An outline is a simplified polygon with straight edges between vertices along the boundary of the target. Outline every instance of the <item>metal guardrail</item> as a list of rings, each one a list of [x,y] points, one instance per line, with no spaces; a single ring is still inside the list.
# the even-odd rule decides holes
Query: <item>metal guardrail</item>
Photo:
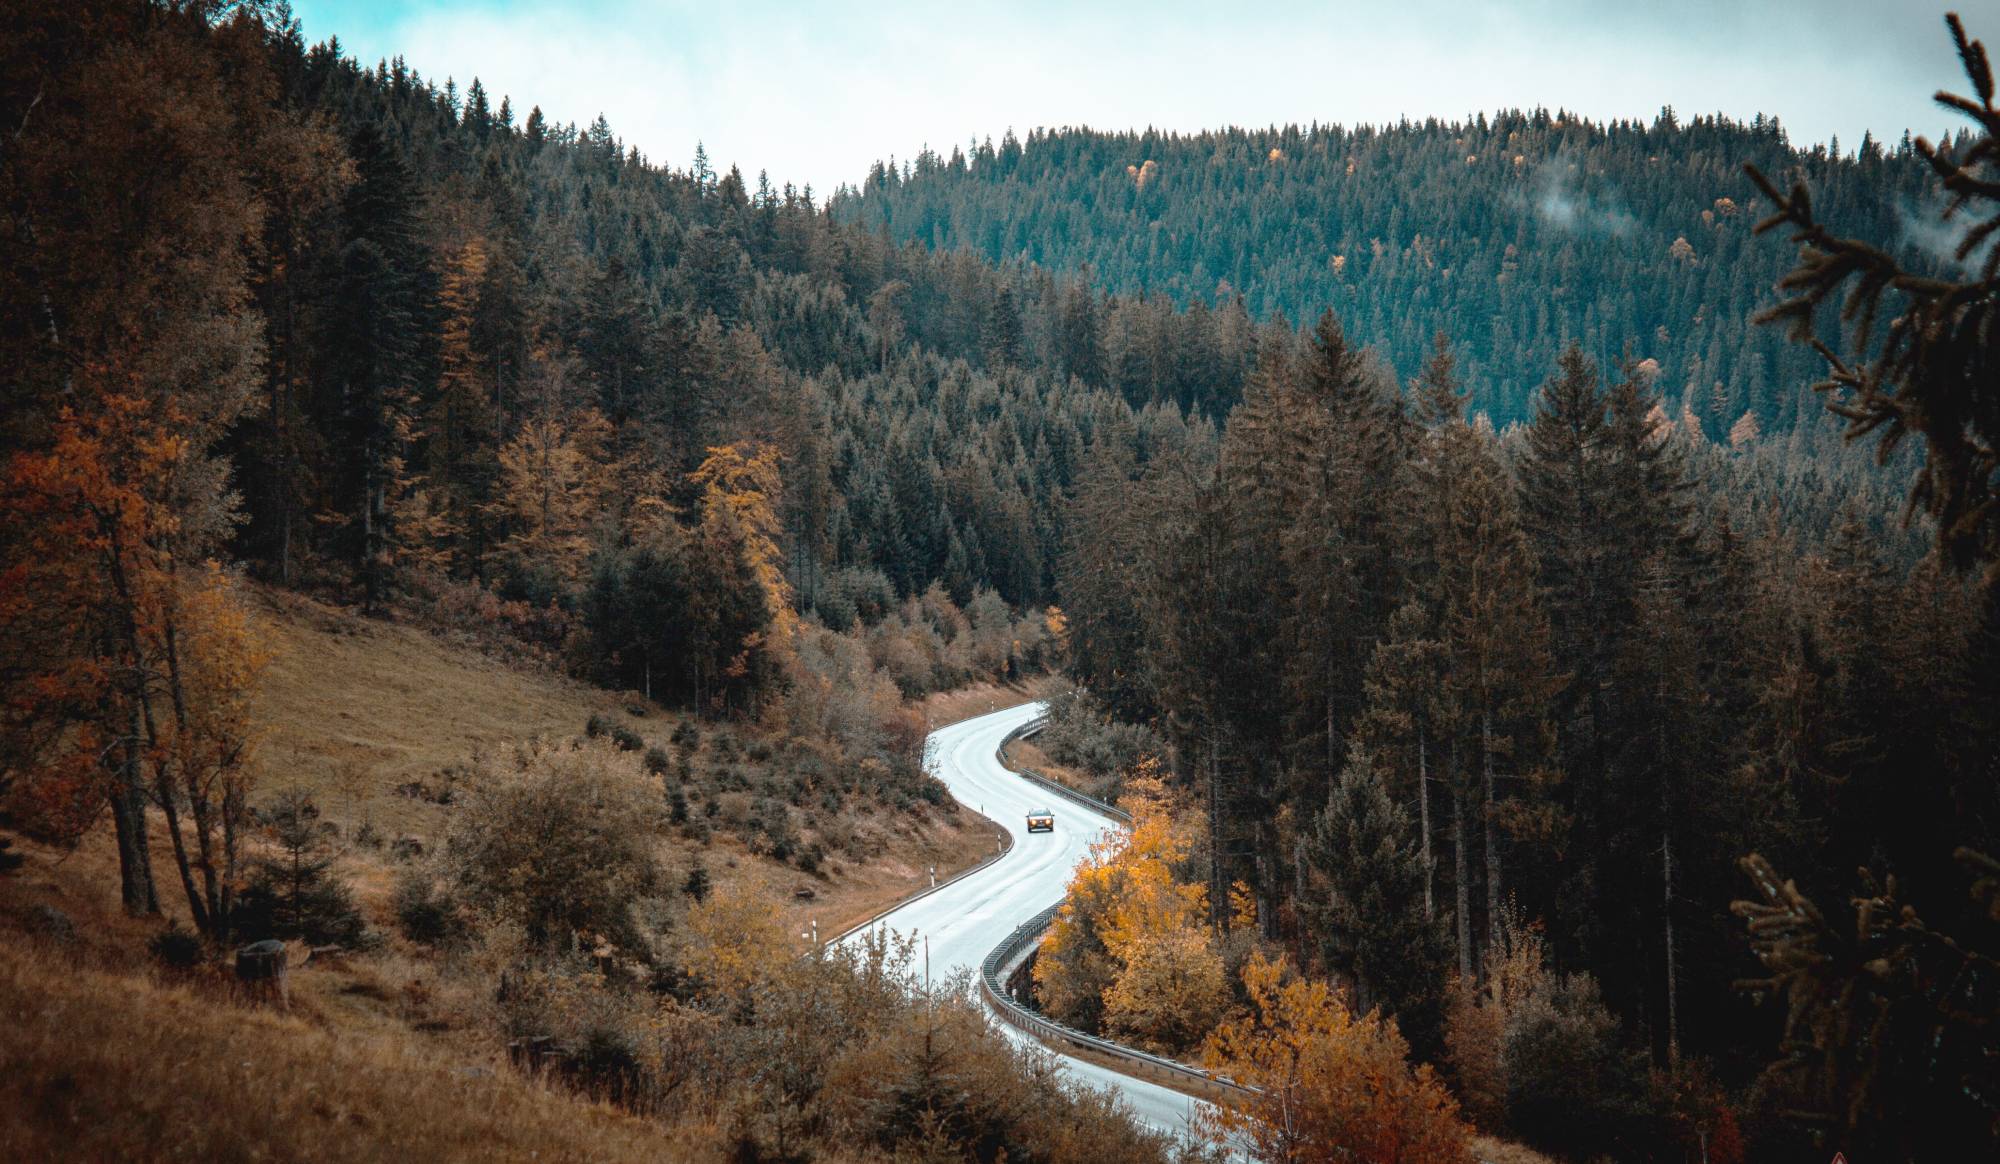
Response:
[[[1013,999],[999,978],[1002,970],[1042,937],[1063,905],[1060,901],[1018,926],[984,958],[981,969],[980,985],[982,994],[1002,1020],[1054,1049],[1082,1050],[1113,1061],[1121,1072],[1183,1089],[1196,1089],[1226,1097],[1252,1094],[1252,1089],[1178,1061],[1144,1052],[1054,1021]]]
[[[889,915],[913,903],[940,891],[1004,858],[1014,847],[1014,834],[1003,825],[1000,834],[1001,839],[998,851],[928,887],[901,899],[871,916],[843,930],[825,941],[826,945],[836,944],[852,935],[873,927]]]
[[[1088,809],[1127,823],[1132,820],[1129,813],[1025,767],[1010,767],[1011,771],[1043,789]],[[1039,733],[1046,724],[1046,716],[1030,721],[1004,738],[1000,747],[1003,755],[1007,745],[1017,740],[1025,739]]]
[[[1013,999],[1000,978],[1001,972],[1044,934],[1065,903],[1060,900],[1018,926],[982,960],[980,992],[1002,1020],[1052,1048],[1081,1050],[1114,1061],[1121,1072],[1183,1089],[1194,1088],[1224,1097],[1250,1095],[1254,1090],[1181,1062],[1152,1054],[1058,1023]],[[1130,814],[1026,768],[1011,768],[1017,774],[1054,793],[1114,819],[1130,823]],[[1046,718],[1031,721],[1006,737],[1001,746],[1041,731]]]

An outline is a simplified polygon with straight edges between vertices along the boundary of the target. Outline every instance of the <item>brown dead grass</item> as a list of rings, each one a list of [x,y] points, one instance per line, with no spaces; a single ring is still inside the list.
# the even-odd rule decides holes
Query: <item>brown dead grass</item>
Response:
[[[0,1160],[260,1160],[687,1160],[657,1126],[548,1090],[496,1062],[447,1063],[398,1038],[330,1032],[299,1017],[229,1002],[207,987],[173,985],[79,966],[63,953],[12,941],[0,948],[0,1111]]]
[[[442,787],[442,773],[478,750],[505,749],[538,736],[555,739],[579,735],[593,714],[632,729],[649,743],[663,745],[686,717],[649,705],[637,692],[607,692],[528,666],[509,665],[470,648],[443,642],[420,629],[366,618],[295,594],[266,589],[257,592],[274,653],[257,705],[264,736],[259,755],[259,796],[290,787],[305,790],[346,833],[366,823],[388,840],[410,835],[429,845],[442,836],[451,809],[397,791],[411,781]],[[943,878],[988,854],[996,828],[973,812],[909,816],[856,806],[853,824],[868,841],[867,859],[835,861],[817,877],[753,853],[721,832],[704,847],[677,838],[666,845],[671,866],[703,862],[719,891],[752,893],[782,903],[783,916],[802,932],[837,933],[926,886],[930,866]],[[373,919],[384,925],[396,867],[382,855],[349,847],[340,864]],[[1036,698],[1053,681],[1045,678],[1016,687],[983,686],[932,698],[966,716]],[[162,863],[162,892],[171,888],[171,870]]]
[[[1475,1135],[1470,1141],[1473,1157],[1484,1164],[1556,1164],[1555,1160],[1523,1145],[1484,1135]]]
[[[354,824],[369,823],[390,837],[431,832],[443,818],[437,807],[394,791],[406,782],[429,780],[478,749],[505,748],[537,736],[564,737],[580,734],[592,714],[618,714],[631,700],[541,670],[512,666],[470,649],[447,645],[419,629],[371,619],[294,594],[261,588],[257,593],[273,655],[259,694],[256,713],[264,733],[258,756],[259,786],[264,793],[296,787],[311,792],[324,812]]]
[[[540,1086],[509,1068],[491,1014],[491,975],[447,964],[395,937],[387,902],[397,866],[385,852],[352,843],[364,822],[388,839],[409,835],[434,845],[454,809],[397,792],[408,781],[441,785],[440,773],[480,749],[505,749],[534,737],[574,737],[598,714],[663,744],[683,720],[628,693],[603,692],[542,671],[507,664],[409,627],[371,620],[295,595],[262,590],[258,602],[274,656],[257,706],[262,736],[256,800],[290,787],[309,792],[340,831],[338,865],[386,946],[364,955],[315,959],[291,974],[291,1007],[283,1014],[242,1004],[217,985],[161,982],[145,948],[164,920],[126,918],[117,901],[117,857],[108,826],[69,852],[21,841],[26,866],[0,881],[0,1160],[707,1159],[718,1144],[669,1144],[658,1127]],[[991,854],[996,827],[970,810],[905,814],[857,804],[848,823],[866,842],[859,858],[843,853],[815,876],[759,855],[720,830],[706,846],[675,835],[661,844],[671,867],[702,861],[719,889],[775,899],[796,931],[832,936],[926,886]],[[948,715],[970,715],[1038,696],[1034,686],[984,689],[935,702]],[[163,824],[154,814],[155,878],[167,916],[186,916]],[[53,906],[74,921],[75,939],[57,948],[31,935],[30,910]]]
[[[1069,682],[1060,675],[1045,674],[1006,684],[983,682],[947,692],[933,693],[918,704],[933,729],[1020,704],[1044,698],[1063,688]]]

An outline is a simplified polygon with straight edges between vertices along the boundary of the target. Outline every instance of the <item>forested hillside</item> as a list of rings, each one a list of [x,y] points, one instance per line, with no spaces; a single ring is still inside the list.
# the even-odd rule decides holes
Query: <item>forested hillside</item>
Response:
[[[1908,506],[1931,553],[1906,561],[1870,527],[1865,491],[1843,490],[1830,515],[1811,489],[1762,492],[1742,469],[1758,423],[1719,445],[1638,333],[1619,362],[1602,364],[1575,338],[1542,367],[1523,422],[1500,431],[1475,406],[1464,338],[1442,329],[1405,382],[1332,310],[1290,340],[1266,342],[1215,444],[1146,459],[1102,441],[1082,475],[1060,576],[1080,694],[1059,703],[1042,745],[1058,762],[1134,783],[1135,840],[1080,872],[1035,974],[1045,1002],[1068,1019],[1174,1045],[1233,1046],[1227,1000],[1206,988],[1236,973],[1253,995],[1272,946],[1348,986],[1358,1009],[1393,1013],[1419,1055],[1439,1065],[1472,1120],[1571,1158],[1654,1159],[1664,1138],[1726,1158],[1804,1158],[1831,1145],[1920,1159],[1946,1144],[1991,1140],[1990,1051],[1993,853],[2000,844],[2000,571],[1996,561],[1991,356],[1993,189],[1978,182],[2000,131],[1983,51],[1962,42],[1981,136],[1860,164],[1892,192],[1922,164],[1934,198],[1963,193],[1978,209],[1947,220],[1969,272],[1933,279],[1934,262],[1842,231],[1859,193],[1847,165],[1750,178],[1763,228],[1791,230],[1795,251],[1736,224],[1783,296],[1727,325],[1758,343],[1823,339],[1813,380],[1862,447],[1922,444]],[[1212,939],[1193,951],[1168,940],[1205,911]],[[1789,390],[1803,426],[1821,425],[1804,385]],[[1733,295],[1746,313],[1757,287],[1703,294],[1701,312]],[[1146,755],[1175,757],[1164,788]],[[1149,989],[1179,1000],[1134,1011]]]
[[[835,217],[900,240],[1079,274],[1122,299],[1098,321],[1101,355],[1075,366],[1086,383],[1116,388],[1132,400],[1179,399],[1221,416],[1235,401],[1230,395],[1189,402],[1145,364],[1146,299],[1244,309],[1254,318],[1309,322],[1327,308],[1407,373],[1420,363],[1436,330],[1454,336],[1472,408],[1501,426],[1530,417],[1534,391],[1562,348],[1573,341],[1602,366],[1630,354],[1657,362],[1670,413],[1689,409],[1708,438],[1722,441],[1746,414],[1768,432],[1792,425],[1811,402],[1795,389],[1818,374],[1814,355],[1748,323],[1786,266],[1782,253],[1751,238],[1760,209],[1740,167],[1749,161],[1783,180],[1806,179],[1829,223],[1943,263],[1934,214],[1942,207],[1910,145],[1864,140],[1853,154],[1789,147],[1776,119],[1679,118],[1665,110],[1652,122],[1594,123],[1569,112],[1538,110],[1379,126],[1306,125],[1193,133],[1044,129],[942,156],[927,151],[900,166],[878,164],[864,184],[835,198]]]
[[[703,1159],[894,1154],[906,1139],[1033,1159],[1157,1160],[1166,1149],[1100,1097],[1080,1096],[988,1031],[974,1003],[918,983],[909,941],[806,954],[801,926],[836,928],[995,846],[923,768],[927,693],[1044,670],[1061,650],[1049,579],[1070,477],[1102,419],[1131,417],[1122,401],[1045,376],[1036,348],[1062,288],[889,246],[834,223],[802,192],[748,189],[740,175],[649,166],[599,123],[583,132],[394,63],[364,69],[331,43],[306,47],[282,4],[101,1],[10,5],[0,12],[0,835],[0,904],[9,1024],[0,1142],[31,1157],[88,1123],[82,1154],[157,1158],[247,1151],[289,1130],[288,1152],[363,1159],[405,1156],[417,1139],[402,1100],[462,1156],[517,1155],[521,1123],[468,1120],[436,1082],[519,1068],[581,1097],[534,1114],[534,1137],[599,1118],[593,1100],[646,1116],[655,1154],[678,1142]],[[231,953],[266,939],[325,956],[294,998],[336,1049],[340,1087],[273,1047],[287,1029],[234,1018],[259,1002],[232,980]],[[519,688],[558,689],[547,670],[594,682],[590,715],[524,713]],[[80,1037],[32,999],[56,997],[143,1037]],[[480,690],[481,666],[429,666],[434,638],[477,647],[502,677]],[[940,1075],[979,1080],[947,1126],[930,1119]],[[180,1053],[236,1029],[228,1066]],[[1170,442],[1188,426],[1166,411],[1141,422]],[[354,1079],[386,1061],[418,1063],[415,1075]],[[992,301],[1009,310],[957,321],[945,308]],[[614,1151],[583,1129],[566,1152]]]
[[[608,123],[554,125],[533,104],[305,41],[282,1],[36,0],[0,9],[0,815],[50,900],[72,885],[51,871],[110,822],[122,918],[96,952],[198,985],[241,941],[270,935],[409,959],[397,1036],[425,1032],[436,974],[485,1049],[696,1137],[715,1158],[1160,1159],[1174,1149],[1017,1053],[951,985],[917,984],[907,942],[802,959],[767,890],[796,870],[806,895],[893,853],[877,841],[957,808],[926,770],[924,695],[1060,668],[1045,754],[1127,800],[1135,829],[1098,838],[1024,981],[1056,1016],[1259,1083],[1220,1133],[1270,1159],[1462,1159],[1473,1128],[1578,1160],[1902,1159],[1996,1138],[2000,853],[2000,249],[2000,114],[1984,50],[1959,35],[1974,130],[1944,143],[1795,151],[1772,119],[1598,124],[1546,110],[1445,123],[1167,135],[1048,131],[891,168],[836,196],[641,156]],[[333,647],[280,652],[268,611],[324,603],[327,627],[389,625],[594,688],[580,734],[447,747],[426,709],[481,671],[407,699],[389,678],[352,705],[421,739],[388,791],[430,829],[365,860],[400,939],[371,932],[326,845],[381,845],[271,778],[273,670],[313,712],[278,734],[301,753],[374,754],[296,680],[415,668]],[[20,1001],[62,972],[37,949],[0,968]],[[711,878],[697,855],[722,835],[766,875]],[[67,1071],[59,1030],[43,1018],[25,1072]],[[333,759],[294,764],[330,785],[361,779]]]

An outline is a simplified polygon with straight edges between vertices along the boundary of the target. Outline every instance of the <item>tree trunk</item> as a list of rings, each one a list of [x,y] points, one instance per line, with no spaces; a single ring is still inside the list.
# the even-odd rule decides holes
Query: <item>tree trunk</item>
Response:
[[[378,612],[382,594],[379,557],[380,517],[378,510],[381,485],[378,480],[378,471],[372,462],[376,453],[371,449],[368,454],[371,461],[364,490],[363,511],[362,566],[364,578],[364,608],[370,613]]]
[[[1219,744],[1212,737],[1208,751],[1207,799],[1210,857],[1210,909],[1212,930],[1218,935],[1226,934],[1228,927],[1226,880],[1223,870],[1222,846],[1223,838],[1221,829]]]
[[[121,901],[126,912],[133,916],[158,914],[159,906],[151,869],[146,807],[148,800],[142,772],[141,732],[138,709],[135,703],[128,708],[128,735],[110,799],[120,861]]]
[[[108,563],[122,625],[117,639],[105,638],[106,655],[123,654],[128,673],[124,676],[124,751],[110,795],[120,858],[121,900],[130,916],[158,914],[159,904],[151,869],[147,814],[148,793],[145,785],[143,750],[147,734],[140,721],[146,680],[135,615],[136,606],[117,527],[99,520],[108,544]]]
[[[1418,737],[1419,753],[1419,781],[1418,785],[1421,835],[1421,854],[1424,871],[1424,904],[1426,920],[1434,920],[1434,861],[1432,845],[1432,824],[1428,797],[1427,752],[1427,741],[1420,730]]]
[[[160,802],[167,819],[178,871],[196,929],[202,933],[220,936],[223,920],[216,912],[219,905],[212,849],[212,819],[205,789],[198,787],[194,776],[183,769],[180,778],[185,790],[177,788],[171,763],[163,761],[158,765],[156,784]],[[165,625],[167,675],[177,737],[185,740],[192,729],[178,653],[178,625],[170,617]],[[180,792],[185,792],[198,850],[196,859],[191,861],[182,829],[178,805]],[[198,891],[191,874],[191,866],[200,868],[204,882]],[[149,731],[153,730],[148,709]]]
[[[281,587],[288,589],[293,585],[292,566],[292,521],[291,504],[288,498],[281,501],[280,520],[279,574]]]
[[[1330,660],[1327,672],[1327,690],[1324,709],[1324,728],[1326,736],[1326,756],[1327,770],[1329,778],[1337,778],[1340,770],[1340,759],[1337,753],[1336,720],[1336,707],[1334,679],[1337,672],[1334,664]]]
[[[1468,864],[1466,852],[1464,822],[1464,793],[1455,787],[1452,791],[1452,825],[1455,856],[1456,929],[1460,976],[1470,981],[1472,975],[1472,944],[1469,909]]]
[[[1663,906],[1666,997],[1667,1052],[1670,1069],[1678,1067],[1678,1057],[1676,944],[1673,919],[1673,860],[1670,829],[1662,827]]]
[[[1496,825],[1497,809],[1490,710],[1483,710],[1481,718],[1482,776],[1485,802],[1482,825],[1482,834],[1485,862],[1485,881],[1489,945],[1497,949],[1500,940],[1502,872]]]

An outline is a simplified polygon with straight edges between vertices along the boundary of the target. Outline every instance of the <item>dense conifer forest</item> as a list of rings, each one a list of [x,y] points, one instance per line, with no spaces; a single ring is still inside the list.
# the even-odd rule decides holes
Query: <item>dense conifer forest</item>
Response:
[[[1777,119],[1681,118],[1668,108],[1648,122],[1599,123],[1563,110],[1529,109],[1381,126],[1321,124],[1190,133],[1047,129],[875,166],[863,184],[837,193],[835,216],[902,241],[1077,273],[1120,297],[1188,306],[1240,305],[1255,318],[1310,322],[1327,308],[1400,369],[1415,369],[1440,328],[1453,336],[1470,391],[1469,407],[1502,426],[1530,418],[1537,388],[1563,348],[1573,341],[1601,365],[1630,354],[1660,365],[1659,389],[1676,416],[1686,407],[1709,439],[1724,440],[1746,414],[1766,432],[1791,426],[1813,407],[1796,388],[1818,374],[1815,355],[1749,323],[1786,265],[1782,250],[1752,236],[1762,209],[1741,165],[1810,183],[1831,225],[1889,244],[1925,267],[1949,263],[1949,243],[1933,221],[1943,205],[1909,139],[1793,148]],[[1105,356],[1077,372],[1138,402],[1168,397],[1221,415],[1235,398],[1189,400],[1128,352],[1150,324],[1142,311],[1103,322]]]
[[[1409,1102],[1350,1117],[1460,1156],[1468,1125],[1571,1159],[1905,1159],[1996,1139],[2000,815],[2000,549],[1992,322],[1999,124],[1983,49],[1964,41],[1969,129],[1947,141],[1796,150],[1773,118],[1596,124],[1565,112],[1508,111],[1463,122],[1177,134],[1045,130],[893,165],[836,194],[640,155],[606,121],[554,125],[531,101],[305,41],[283,5],[99,1],[12,4],[0,18],[0,784],[10,829],[71,844],[109,809],[130,912],[159,912],[147,856],[149,805],[165,815],[186,908],[207,938],[230,936],[258,643],[244,612],[245,578],[438,630],[696,715],[830,739],[836,762],[910,801],[944,797],[921,773],[923,724],[900,699],[1057,667],[1077,688],[1054,701],[1046,754],[1127,800],[1138,826],[1085,867],[1031,974],[1042,1005],[1068,1021],[1241,1073],[1307,1026],[1348,1056],[1321,1098],[1389,1070]],[[1088,1106],[1063,1117],[1116,1143],[1116,1117]]]

